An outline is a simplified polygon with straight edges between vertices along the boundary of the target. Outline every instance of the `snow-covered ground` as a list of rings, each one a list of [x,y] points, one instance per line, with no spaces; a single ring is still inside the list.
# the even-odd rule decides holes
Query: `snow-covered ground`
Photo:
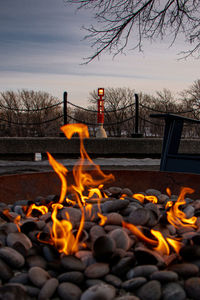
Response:
[[[99,165],[103,169],[127,169],[154,170],[158,170],[160,163],[160,159],[156,159],[146,158],[142,159],[126,158],[104,158],[100,157],[102,158],[97,158],[93,159],[94,163]],[[49,164],[48,160],[38,161],[39,160],[33,161],[10,161],[0,160],[0,175],[9,174],[16,174],[28,172],[38,172],[51,171],[52,167]],[[58,159],[56,160],[66,166],[68,170],[71,170],[78,161],[77,159]],[[36,159],[40,158],[39,155]]]

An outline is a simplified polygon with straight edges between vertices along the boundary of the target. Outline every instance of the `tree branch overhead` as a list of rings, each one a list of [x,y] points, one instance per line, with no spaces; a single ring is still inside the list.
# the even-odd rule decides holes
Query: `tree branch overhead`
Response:
[[[190,48],[186,53],[182,52],[183,56],[191,56],[200,57],[200,0],[112,0],[62,0],[67,3],[76,4],[78,9],[90,9],[96,21],[96,25],[92,25],[87,29],[88,33],[85,38],[89,40],[94,50],[93,54],[87,59],[87,63],[100,56],[100,54],[107,51],[115,55],[124,51],[129,43],[133,43],[133,49],[141,50],[144,40],[160,39],[171,36],[171,44],[174,44],[179,36],[183,35],[185,42],[189,44]]]

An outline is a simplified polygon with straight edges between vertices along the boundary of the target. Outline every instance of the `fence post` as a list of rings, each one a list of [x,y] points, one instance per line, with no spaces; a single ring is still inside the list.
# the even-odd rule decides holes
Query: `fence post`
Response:
[[[64,121],[64,125],[68,124],[67,123],[67,92],[65,91],[63,95],[63,109]]]
[[[135,125],[134,132],[131,136],[134,138],[138,138],[143,136],[144,135],[138,132],[139,124],[139,99],[138,94],[135,94]]]
[[[138,134],[138,127],[139,121],[138,123],[139,113],[139,107],[138,94],[135,94],[135,134]]]

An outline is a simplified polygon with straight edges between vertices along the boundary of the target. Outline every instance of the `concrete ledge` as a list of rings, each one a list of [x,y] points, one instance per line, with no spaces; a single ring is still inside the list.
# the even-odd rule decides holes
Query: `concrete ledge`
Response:
[[[79,156],[79,151],[80,143],[79,138],[73,138],[69,140],[64,137],[53,137],[35,138],[28,137],[24,138],[8,137],[0,137],[0,158],[8,158],[14,156],[15,159],[22,157],[24,158],[38,152],[44,154],[48,151],[53,154],[62,157],[75,157]],[[122,157],[122,156],[139,158],[146,157],[159,158],[162,150],[162,139],[158,138],[113,138],[101,139],[92,138],[84,140],[85,148],[89,155],[95,157],[99,156],[116,157]],[[200,139],[182,139],[179,153],[188,153],[196,155],[200,155]]]

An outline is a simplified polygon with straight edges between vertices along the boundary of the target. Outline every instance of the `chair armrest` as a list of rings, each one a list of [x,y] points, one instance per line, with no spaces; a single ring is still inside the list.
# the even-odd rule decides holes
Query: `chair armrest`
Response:
[[[155,118],[159,118],[171,121],[175,120],[179,121],[178,120],[185,122],[192,123],[200,123],[200,120],[196,120],[196,119],[189,118],[174,114],[166,113],[167,114],[163,113],[164,114],[150,114],[150,117]]]

